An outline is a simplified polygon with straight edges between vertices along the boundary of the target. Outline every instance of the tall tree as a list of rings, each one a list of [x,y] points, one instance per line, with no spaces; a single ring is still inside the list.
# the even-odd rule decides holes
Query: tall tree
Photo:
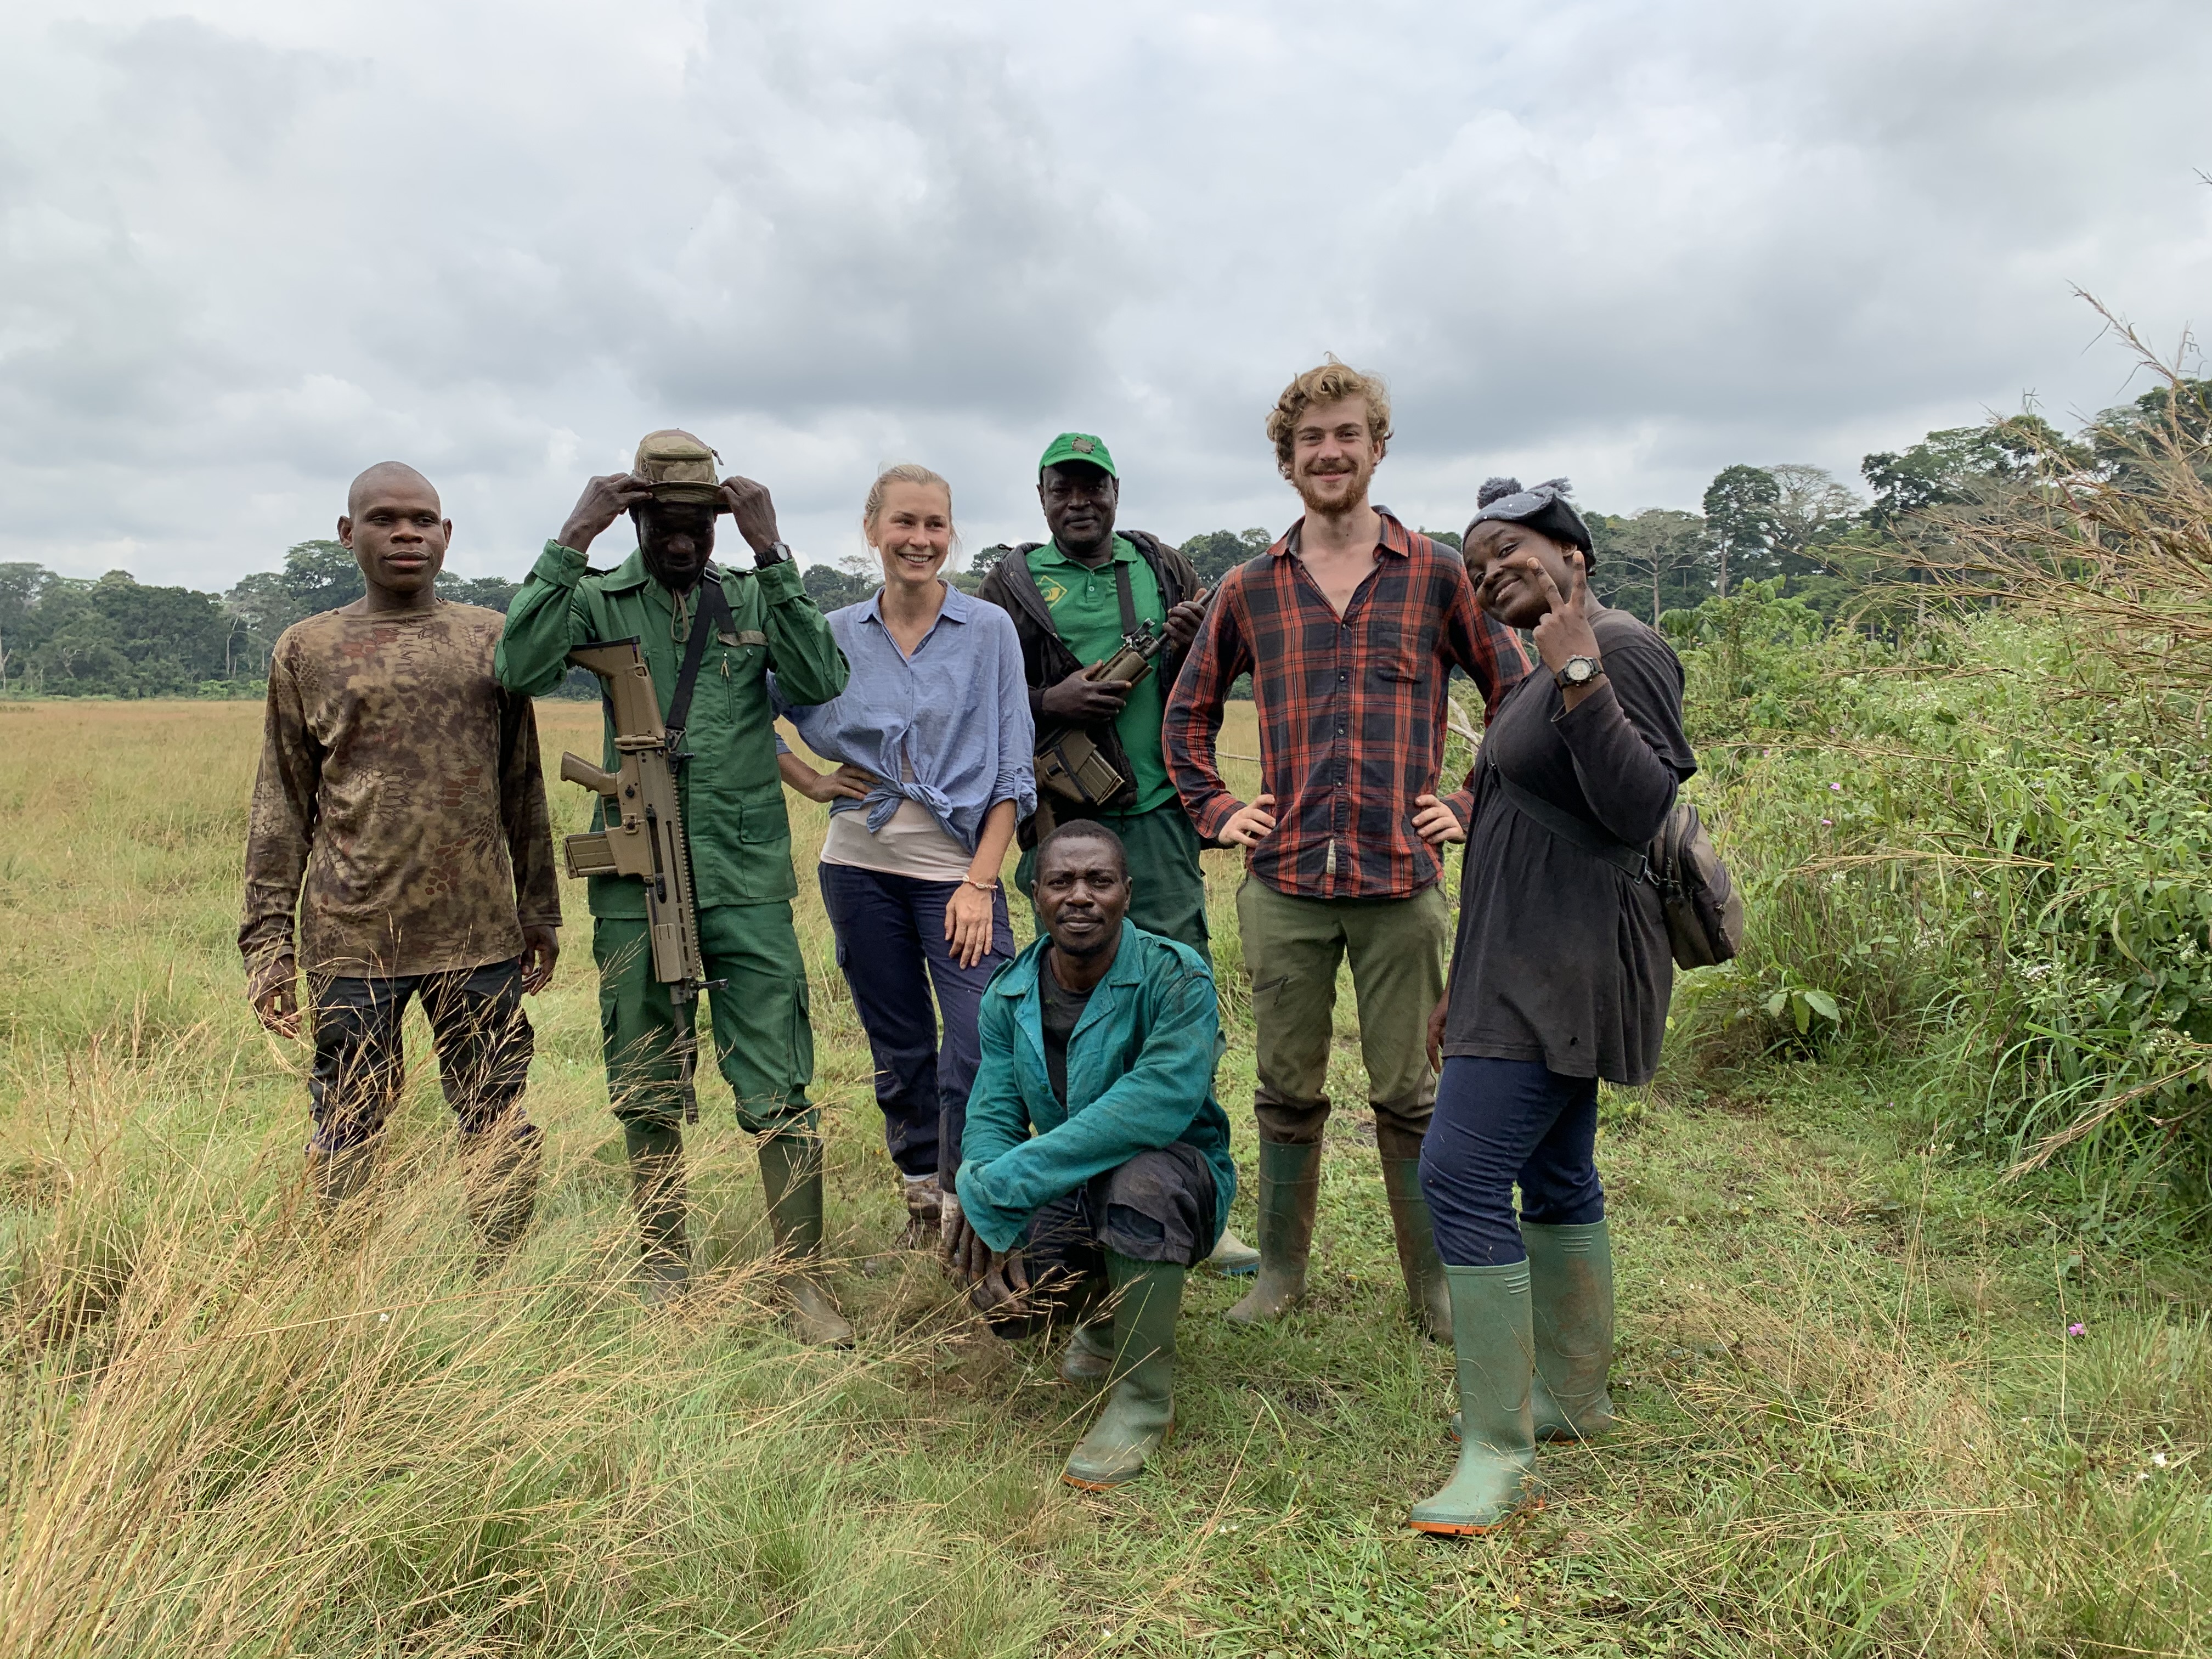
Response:
[[[1588,516],[1594,545],[1595,566],[1591,580],[1606,603],[1620,605],[1655,625],[1668,610],[1692,608],[1713,592],[1714,552],[1705,520],[1697,514],[1654,507],[1626,518],[1594,514]]]
[[[1762,468],[1776,483],[1778,493],[1771,510],[1775,557],[1780,574],[1795,578],[1820,574],[1828,568],[1818,550],[1848,536],[1862,520],[1865,503],[1823,468],[1808,465],[1784,463]]]
[[[1224,530],[1196,535],[1182,544],[1180,550],[1191,562],[1202,582],[1209,587],[1215,586],[1229,570],[1267,551],[1273,540],[1273,535],[1263,528],[1252,528],[1240,535]]]
[[[1732,580],[1749,580],[1770,575],[1779,529],[1776,517],[1781,497],[1781,487],[1771,473],[1761,468],[1741,464],[1724,468],[1709,484],[1703,499],[1704,512],[1716,556],[1716,592],[1725,598]]]

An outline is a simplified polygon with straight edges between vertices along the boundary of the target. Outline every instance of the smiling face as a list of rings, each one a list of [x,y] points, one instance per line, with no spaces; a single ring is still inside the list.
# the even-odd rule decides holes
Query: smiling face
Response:
[[[1054,539],[1064,548],[1085,553],[1105,542],[1113,533],[1118,503],[1118,480],[1103,468],[1087,462],[1066,461],[1043,469],[1039,479],[1038,494],[1047,524]]]
[[[369,586],[393,598],[411,599],[430,589],[443,563],[453,532],[434,488],[420,474],[404,465],[385,464],[363,473],[351,489],[347,514],[337,521],[338,540],[354,554]]]
[[[1310,405],[1297,419],[1291,434],[1291,454],[1285,471],[1310,512],[1337,514],[1357,507],[1364,501],[1371,478],[1385,448],[1382,440],[1373,435],[1370,407],[1364,397],[1353,396]]]
[[[950,554],[952,524],[949,492],[939,485],[895,480],[885,484],[879,506],[867,526],[868,537],[882,563],[887,587],[919,586],[934,582]]]
[[[1117,943],[1132,892],[1123,858],[1115,845],[1100,837],[1073,835],[1054,839],[1040,854],[1032,890],[1041,927],[1052,939],[1055,949],[1077,958],[1093,956]]]
[[[1490,616],[1515,629],[1530,629],[1547,613],[1551,605],[1540,583],[1523,566],[1532,555],[1563,594],[1571,594],[1575,580],[1569,554],[1577,551],[1527,526],[1492,520],[1472,526],[1465,539],[1465,559],[1482,609]]]

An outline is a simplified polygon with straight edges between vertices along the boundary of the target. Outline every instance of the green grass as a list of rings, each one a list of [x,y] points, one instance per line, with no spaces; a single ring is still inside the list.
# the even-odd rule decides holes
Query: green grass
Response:
[[[540,1040],[530,1101],[551,1148],[540,1219],[503,1273],[477,1283],[425,1035],[371,1232],[329,1239],[297,1212],[301,1056],[252,1027],[230,939],[258,710],[218,704],[0,706],[0,1320],[7,1393],[0,1461],[0,1655],[672,1655],[2189,1654],[2206,1650],[2212,1402],[2204,1274],[2155,1224],[2113,1224],[2052,1176],[2006,1186],[1946,1123],[1971,1117],[1910,1061],[1858,1055],[1757,1060],[1686,1041],[1655,1090],[1607,1097],[1599,1151],[1620,1251],[1621,1430],[1598,1446],[1546,1449],[1547,1505],[1498,1537],[1449,1543],[1406,1532],[1403,1512],[1449,1471],[1449,1359],[1407,1326],[1365,1114],[1333,1118],[1310,1304],[1273,1330],[1243,1333],[1218,1318],[1237,1287],[1195,1276],[1181,1331],[1180,1431],[1153,1474],[1120,1493],[1085,1497],[1056,1478],[1090,1409],[1040,1344],[1003,1345],[967,1320],[932,1263],[890,1249],[901,1216],[859,1036],[809,882],[801,897],[829,1128],[835,1285],[862,1336],[850,1353],[809,1352],[781,1334],[762,1283],[757,1179],[723,1102],[693,1138],[708,1279],[678,1315],[645,1315],[623,1285],[631,1253],[617,1138],[604,1104],[584,927],[533,1018]],[[1251,1048],[1234,946],[1231,860],[1209,854],[1232,1042],[1219,1084],[1249,1158]],[[1347,986],[1331,1091],[1364,1097]],[[578,746],[594,711],[547,704],[545,746]],[[800,805],[802,872],[819,829]]]

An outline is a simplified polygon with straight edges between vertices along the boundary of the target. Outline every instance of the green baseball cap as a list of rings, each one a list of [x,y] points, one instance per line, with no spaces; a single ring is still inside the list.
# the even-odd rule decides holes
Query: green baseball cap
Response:
[[[1063,433],[1054,439],[1044,452],[1038,464],[1039,471],[1058,464],[1067,462],[1082,462],[1095,465],[1118,479],[1118,473],[1110,454],[1103,441],[1091,434],[1077,433]]]

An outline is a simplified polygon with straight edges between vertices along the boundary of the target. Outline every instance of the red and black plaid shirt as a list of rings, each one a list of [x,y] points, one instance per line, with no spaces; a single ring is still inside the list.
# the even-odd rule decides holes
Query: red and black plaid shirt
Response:
[[[1340,619],[1297,556],[1303,520],[1263,556],[1227,574],[1167,705],[1165,755],[1184,806],[1203,837],[1213,842],[1241,804],[1224,786],[1213,757],[1225,696],[1240,674],[1252,672],[1264,791],[1275,796],[1276,829],[1249,854],[1251,873],[1286,894],[1331,899],[1411,896],[1438,878],[1438,863],[1412,828],[1416,796],[1435,791],[1444,752],[1449,672],[1455,664],[1472,676],[1489,712],[1533,665],[1516,633],[1482,613],[1463,561],[1385,513],[1375,569],[1359,583]],[[1465,824],[1472,811],[1470,791],[1447,798]]]

